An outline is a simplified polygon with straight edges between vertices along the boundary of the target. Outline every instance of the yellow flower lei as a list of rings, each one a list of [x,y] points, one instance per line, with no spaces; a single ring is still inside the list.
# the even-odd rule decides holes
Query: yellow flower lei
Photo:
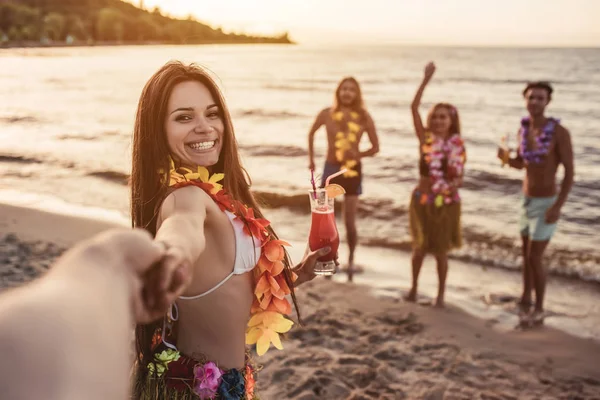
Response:
[[[197,180],[202,182],[211,184],[212,186],[211,194],[215,194],[222,190],[223,188],[222,184],[218,183],[224,179],[224,174],[220,173],[216,173],[210,176],[207,168],[199,166],[198,165],[196,173],[190,169],[185,167],[180,167],[176,169],[173,159],[169,158],[170,163],[169,178],[169,186],[173,186],[179,183],[188,181]],[[158,171],[162,175],[165,173],[162,169]]]
[[[352,148],[352,144],[356,143],[358,139],[358,135],[363,127],[354,121],[358,121],[360,115],[356,112],[352,111],[350,114],[351,121],[347,122],[345,130],[341,130],[336,133],[335,143],[336,153],[335,151],[336,160],[342,164],[341,169],[345,168],[347,170],[342,176],[349,178],[358,176],[358,172],[354,169],[357,164],[357,160],[345,160],[345,153]],[[344,114],[341,110],[333,114],[333,120],[341,123],[343,120]]]

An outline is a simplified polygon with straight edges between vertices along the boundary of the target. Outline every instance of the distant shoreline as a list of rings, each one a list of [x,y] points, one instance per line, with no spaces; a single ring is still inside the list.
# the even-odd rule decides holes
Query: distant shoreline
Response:
[[[0,49],[36,48],[53,48],[76,47],[98,47],[121,46],[146,46],[169,45],[179,46],[186,45],[213,45],[224,44],[229,45],[240,44],[244,45],[255,44],[261,45],[266,44],[295,45],[298,43],[284,39],[266,39],[263,38],[254,40],[253,39],[245,40],[228,40],[199,42],[179,43],[155,41],[131,42],[99,41],[92,42],[82,41],[78,41],[71,43],[59,42],[45,43],[41,43],[37,41],[13,42],[9,42],[0,44]]]

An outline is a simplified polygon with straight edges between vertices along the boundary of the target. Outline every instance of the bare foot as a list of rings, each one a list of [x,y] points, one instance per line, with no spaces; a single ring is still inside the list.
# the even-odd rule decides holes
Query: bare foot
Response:
[[[531,299],[526,299],[522,298],[518,304],[519,308],[519,314],[522,315],[526,315],[530,313],[531,308],[532,304]]]
[[[415,289],[411,289],[408,294],[404,296],[404,300],[410,302],[416,302],[416,291]]]
[[[522,329],[526,329],[530,327],[532,324],[530,313],[520,312],[518,318],[520,319],[516,328]]]
[[[445,303],[443,299],[440,299],[438,298],[435,303],[434,306],[434,307],[439,308],[445,308]]]
[[[544,320],[547,315],[546,311],[540,310],[535,310],[531,316],[531,324],[534,325],[542,325],[544,324]]]

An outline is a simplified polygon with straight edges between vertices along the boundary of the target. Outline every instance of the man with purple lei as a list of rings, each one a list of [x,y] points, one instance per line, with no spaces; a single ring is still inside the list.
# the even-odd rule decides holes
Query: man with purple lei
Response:
[[[574,180],[574,167],[572,146],[569,131],[561,125],[559,120],[545,115],[545,110],[551,99],[553,89],[548,82],[532,82],[527,85],[523,93],[529,115],[523,118],[518,133],[518,150],[515,158],[510,158],[509,149],[498,149],[498,157],[511,167],[526,170],[523,185],[523,199],[520,222],[520,229],[523,247],[523,292],[520,303],[520,315],[522,323],[542,324],[545,315],[543,305],[546,282],[546,273],[542,265],[543,253],[555,231],[557,222]],[[560,163],[564,168],[564,178],[557,195],[556,174]],[[535,306],[532,312],[532,290],[535,291]]]

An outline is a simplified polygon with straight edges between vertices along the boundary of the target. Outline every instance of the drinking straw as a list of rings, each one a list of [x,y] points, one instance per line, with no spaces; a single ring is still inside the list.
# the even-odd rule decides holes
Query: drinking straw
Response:
[[[315,170],[311,169],[311,182],[313,189],[313,198],[316,199],[316,190],[317,190],[315,181],[314,176],[314,171]]]
[[[328,186],[330,182],[330,180],[347,172],[347,169],[345,168],[331,175],[326,179],[325,186]]]

